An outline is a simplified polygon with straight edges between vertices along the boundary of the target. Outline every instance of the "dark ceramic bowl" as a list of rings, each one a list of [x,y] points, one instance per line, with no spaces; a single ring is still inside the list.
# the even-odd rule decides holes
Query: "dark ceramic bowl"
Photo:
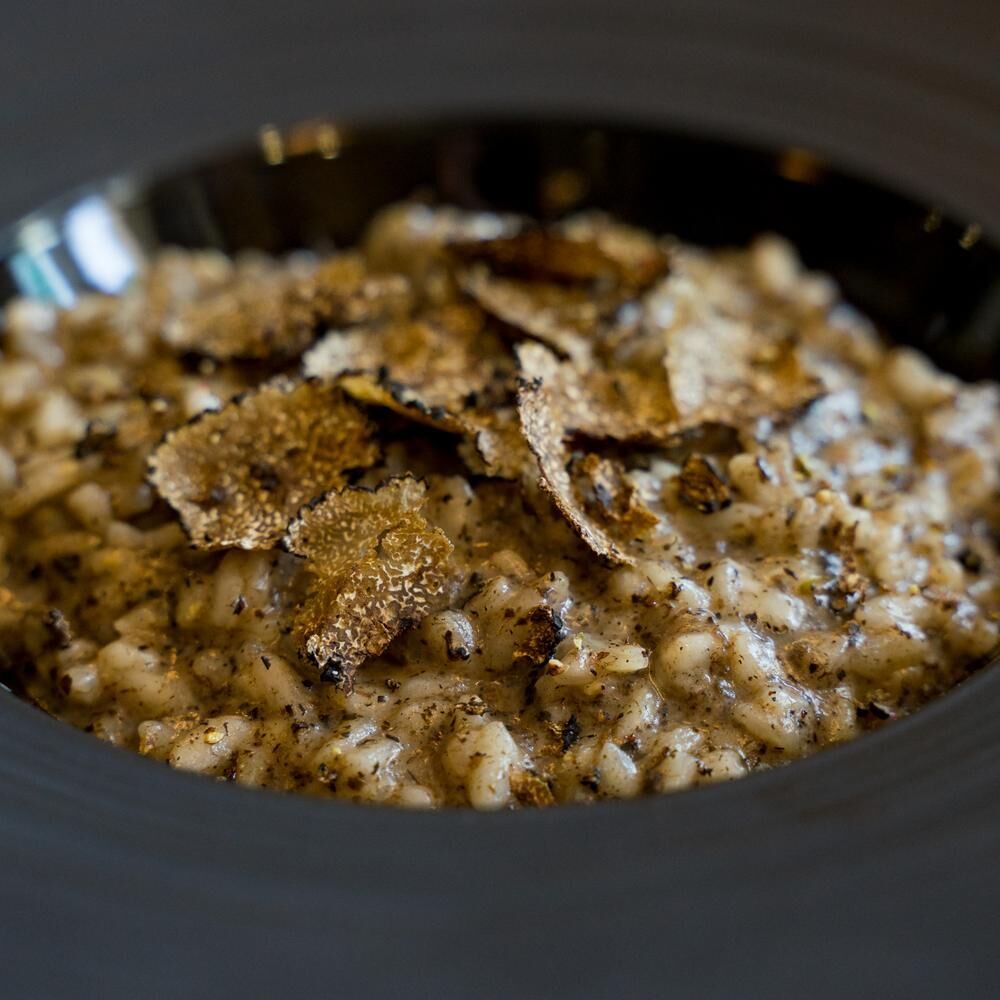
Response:
[[[1000,673],[986,670],[917,715],[851,744],[734,784],[633,801],[493,815],[454,811],[420,814],[246,790],[186,775],[102,744],[0,694],[0,853],[5,911],[3,951],[17,995],[138,996],[428,996],[434,997],[809,995],[957,989],[979,983],[993,943],[993,927],[965,919],[992,911],[996,879],[976,874],[996,862]],[[146,254],[165,244],[276,249],[351,243],[376,208],[420,190],[465,206],[521,210],[545,216],[596,205],[651,228],[712,245],[742,242],[763,229],[782,231],[800,246],[807,264],[833,273],[849,300],[875,318],[890,337],[920,346],[951,371],[976,379],[1000,374],[1000,256],[975,225],[947,220],[939,209],[846,177],[805,150],[760,152],[639,127],[513,121],[360,128],[307,124],[150,181],[125,178],[80,191],[11,228],[0,243],[0,299],[21,290],[67,303],[79,289],[118,290]]]

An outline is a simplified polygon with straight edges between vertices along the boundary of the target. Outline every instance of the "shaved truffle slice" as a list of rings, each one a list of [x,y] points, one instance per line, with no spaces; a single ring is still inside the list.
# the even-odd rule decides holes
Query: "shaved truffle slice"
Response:
[[[211,250],[193,251],[166,248],[158,253],[140,276],[136,286],[128,290],[125,301],[129,304],[129,319],[141,324],[153,335],[160,333],[168,319],[184,304],[189,303],[226,288],[232,283],[234,275],[233,261],[220,252]]]
[[[536,461],[524,437],[516,407],[508,406],[466,415],[465,420],[467,438],[459,446],[459,453],[474,474],[517,481],[528,474],[535,474]]]
[[[444,406],[433,403],[410,387],[390,379],[361,373],[343,375],[338,380],[338,385],[353,398],[362,403],[384,407],[412,420],[445,432],[461,434],[466,432],[466,425],[459,414],[450,411]]]
[[[794,343],[777,341],[754,332],[748,325],[721,319],[710,324],[677,328],[669,334],[665,363],[672,400],[678,414],[677,427],[683,429],[709,423],[739,428],[761,417],[777,417],[800,410],[824,393],[823,381],[805,371]]]
[[[432,206],[417,202],[389,205],[374,217],[365,234],[364,243],[367,258],[375,270],[405,273],[420,286],[431,286],[436,274],[445,272],[452,259],[446,249],[449,243],[495,239],[518,232],[526,223],[522,217],[485,212],[464,211],[451,206]]]
[[[178,512],[194,546],[208,550],[233,546],[247,549],[268,548],[282,536],[290,519],[305,502],[329,489],[343,485],[350,470],[369,467],[380,453],[372,437],[374,428],[361,409],[345,397],[340,389],[314,381],[298,382],[281,377],[237,399],[218,412],[207,413],[168,434],[149,460],[149,477],[163,498]]]
[[[359,256],[347,253],[322,262],[309,277],[301,277],[286,269],[275,269],[235,282],[201,298],[181,305],[176,314],[165,323],[162,336],[175,349],[203,354],[219,360],[296,357],[308,346],[321,325],[348,325],[406,313],[412,302],[408,281],[400,276],[370,276]]]
[[[397,522],[404,514],[420,512],[426,501],[426,484],[421,480],[409,475],[392,479],[375,490],[359,487],[352,487],[326,494],[302,510],[289,524],[285,538],[285,546],[290,552],[308,558],[321,560],[309,564],[310,572],[335,577],[346,571],[363,557],[373,540]]]
[[[667,257],[649,234],[614,223],[605,216],[587,215],[557,229],[526,229],[497,239],[451,243],[451,253],[469,266],[457,276],[461,287],[487,311],[508,326],[582,364],[589,360],[591,343],[603,325],[623,303],[667,271]]]
[[[307,508],[290,524],[285,541],[288,550],[306,559],[304,567],[310,578],[308,596],[297,616],[296,631],[303,652],[319,669],[321,678],[350,691],[356,671],[368,657],[382,652],[399,632],[419,622],[432,608],[432,601],[442,593],[447,579],[447,563],[453,546],[441,530],[430,526],[419,512],[426,499],[426,485],[410,476],[391,480],[374,491],[352,487],[330,494]]]
[[[529,456],[514,407],[498,405],[512,384],[510,358],[487,348],[479,355],[466,343],[452,344],[423,320],[382,329],[364,329],[331,333],[303,358],[306,374],[334,379],[353,398],[365,404],[384,407],[407,418],[445,432],[467,437],[459,448],[474,473],[516,479]]]
[[[566,436],[582,435],[590,438],[623,441],[661,442],[670,438],[675,424],[675,412],[664,372],[660,369],[645,373],[625,369],[610,371],[590,368],[582,369],[570,362],[561,362],[541,344],[523,343],[516,350],[524,378],[529,381],[541,379],[546,385]]]
[[[583,504],[576,495],[569,470],[570,456],[565,445],[563,428],[558,408],[551,393],[540,379],[522,382],[518,396],[518,410],[523,433],[538,462],[539,472],[539,486],[549,495],[557,509],[587,546],[609,564],[632,564],[635,560],[627,555],[611,537],[585,510]]]
[[[453,241],[448,248],[459,260],[485,262],[494,274],[519,278],[531,281],[546,281],[574,283],[617,280],[621,273],[616,262],[605,254],[595,241],[571,239],[552,230],[539,228],[527,228],[519,232],[495,239],[464,242]]]
[[[558,285],[520,282],[494,276],[484,267],[475,267],[459,275],[459,284],[485,311],[518,333],[548,345],[561,356],[570,358],[581,364],[590,363],[591,343],[597,332],[604,314],[593,292],[584,288],[567,288]]]
[[[581,284],[614,283],[636,291],[646,287],[666,272],[668,264],[667,256],[651,234],[616,222],[602,213],[586,213],[551,228],[525,228],[518,232],[495,239],[451,243],[450,250],[460,261],[485,263],[494,274],[534,281]]]
[[[476,405],[488,407],[506,394],[513,371],[512,358],[493,332],[484,329],[484,316],[477,307],[458,305],[429,312],[420,320],[332,333],[304,356],[304,369],[307,374],[336,379],[351,396],[367,404],[384,406],[418,422],[452,433],[467,433],[466,417]]]
[[[361,256],[355,253],[345,253],[323,260],[312,275],[297,282],[290,295],[290,307],[298,313],[312,318],[313,325],[343,326],[404,317],[413,306],[413,294],[409,281],[401,274],[371,274]]]
[[[312,335],[312,326],[288,307],[289,278],[286,274],[272,273],[251,282],[238,282],[199,299],[182,305],[163,326],[163,338],[173,349],[206,355],[219,360],[262,358],[273,356],[293,356],[307,345]]]
[[[669,258],[658,240],[647,231],[623,223],[602,212],[592,211],[577,214],[563,221],[559,227],[560,233],[574,241],[590,241],[616,266],[618,280],[633,289],[643,290],[665,275],[669,267]]]
[[[307,353],[303,362],[306,375],[333,378],[345,374],[366,373],[377,377],[384,387],[394,382],[412,391],[413,397],[425,401],[427,406],[461,410],[513,370],[509,354],[495,335],[485,329],[482,311],[470,306],[453,306],[428,313],[420,320],[390,323],[348,331],[334,331]]]
[[[412,384],[426,384],[448,376],[482,388],[492,378],[492,367],[482,364],[493,356],[503,357],[506,353],[499,341],[484,331],[484,315],[475,306],[453,305],[425,313],[420,319],[379,324],[346,331],[333,331],[305,355],[303,364],[306,375],[330,378],[345,372],[388,370],[394,378]]]

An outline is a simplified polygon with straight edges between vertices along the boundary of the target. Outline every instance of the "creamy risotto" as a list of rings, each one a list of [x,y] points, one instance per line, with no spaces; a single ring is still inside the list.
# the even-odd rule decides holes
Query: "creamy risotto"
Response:
[[[57,718],[151,759],[232,782],[406,806],[534,806],[671,791],[781,765],[905,715],[954,685],[987,659],[997,643],[1000,571],[997,551],[998,387],[959,382],[910,349],[886,346],[825,275],[805,271],[787,242],[765,235],[745,249],[710,252],[587,213],[546,228],[526,219],[404,203],[376,217],[360,249],[328,256],[165,250],[122,297],[84,297],[68,311],[22,299],[6,306],[0,376],[0,663],[6,684]]]

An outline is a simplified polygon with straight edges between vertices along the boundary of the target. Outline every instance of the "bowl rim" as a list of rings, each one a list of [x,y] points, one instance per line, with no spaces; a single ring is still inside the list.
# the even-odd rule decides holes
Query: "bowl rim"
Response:
[[[470,879],[485,871],[492,875],[482,892],[495,915],[524,904],[550,914],[559,898],[578,898],[582,886],[605,902],[619,898],[624,887],[635,894],[644,913],[652,912],[658,893],[681,892],[724,871],[748,893],[755,885],[762,894],[780,869],[808,885],[860,884],[891,868],[890,846],[950,803],[959,802],[966,815],[983,788],[974,768],[990,768],[1000,737],[989,725],[992,706],[1000,705],[1000,671],[984,669],[906,719],[785,766],[722,784],[630,800],[486,814],[458,807],[427,812],[368,806],[258,789],[226,787],[120,751],[14,698],[0,696],[0,850],[24,858],[50,847],[60,852],[64,893],[99,902],[120,899],[118,880],[138,885],[174,919],[200,905],[199,925],[207,928],[234,907],[256,899],[247,925],[258,930],[282,919],[301,931],[302,914],[322,915],[324,897],[370,900],[369,923],[397,905],[459,916],[468,908]],[[0,231],[0,258],[9,252],[25,223],[52,217],[89,194],[133,197],[157,180],[254,148],[250,142],[229,145],[138,175],[126,173],[77,187]],[[941,840],[908,846],[895,870],[915,876],[925,865],[941,863]],[[632,855],[616,858],[601,872],[579,874],[596,846],[628,842]],[[932,749],[942,744],[966,755],[970,771],[957,777]],[[739,875],[735,862],[746,850],[748,839],[759,849],[760,872]],[[471,121],[465,115],[408,122],[433,129]],[[984,835],[981,822],[960,833],[956,843]],[[115,885],[95,882],[95,868],[115,872]],[[185,908],[174,898],[177,881],[190,893]],[[829,863],[816,878],[816,852],[828,852]],[[949,781],[943,801],[922,796]],[[472,120],[520,124],[523,115]],[[531,857],[544,859],[543,872],[524,868]],[[653,132],[684,133],[646,123],[638,127]],[[391,123],[357,126],[391,133]],[[635,124],[617,118],[613,126],[629,129]],[[255,898],[263,871],[265,891]]]

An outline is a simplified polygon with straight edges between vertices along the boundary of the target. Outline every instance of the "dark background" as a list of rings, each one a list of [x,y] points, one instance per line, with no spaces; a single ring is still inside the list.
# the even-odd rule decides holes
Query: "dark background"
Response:
[[[992,995],[1000,972],[995,926],[1000,915],[999,676],[981,677],[890,732],[761,778],[665,800],[550,813],[410,816],[243,792],[154,768],[52,724],[21,704],[3,704],[0,732],[0,997],[270,997],[306,995],[360,997],[903,996]],[[22,0],[4,5],[0,35],[0,222],[9,221],[68,187],[115,171],[161,165],[253,133],[260,124],[320,115],[391,119],[431,112],[532,112],[635,118],[766,144],[815,146],[843,166],[886,180],[1000,234],[1000,14],[992,0],[799,0],[541,3],[248,0],[239,3]]]

